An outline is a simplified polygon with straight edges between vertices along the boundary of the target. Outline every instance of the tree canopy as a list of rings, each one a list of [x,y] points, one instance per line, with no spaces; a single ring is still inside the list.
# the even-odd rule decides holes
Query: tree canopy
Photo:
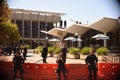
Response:
[[[11,22],[10,18],[11,12],[11,10],[9,8],[6,0],[0,0],[0,44],[5,43],[7,41],[8,42],[12,42],[20,40],[20,36],[17,25]]]

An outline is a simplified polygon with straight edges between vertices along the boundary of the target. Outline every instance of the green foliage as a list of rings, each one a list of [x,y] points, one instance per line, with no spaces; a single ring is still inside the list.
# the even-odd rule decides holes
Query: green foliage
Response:
[[[108,48],[104,47],[101,47],[97,49],[96,52],[98,55],[107,55],[108,51],[109,52]]]
[[[35,48],[35,52],[38,53],[42,53],[43,49],[43,47],[41,46],[37,46],[39,47]]]
[[[54,50],[55,54],[59,54],[61,50],[61,49],[62,48],[58,47],[53,48],[56,50]]]
[[[88,55],[91,49],[92,51],[92,48],[90,47],[83,47],[81,50],[81,54],[86,55]]]
[[[11,22],[10,20],[5,22],[0,22],[0,31],[1,29],[0,34],[0,42],[6,42],[4,41],[11,42],[16,42],[20,40],[20,36],[17,25],[16,25],[12,23]]]
[[[50,46],[49,48],[48,46],[48,53],[53,54],[54,50],[54,47]]]
[[[79,48],[72,47],[70,48],[69,49],[70,54],[77,55],[75,54],[79,54],[80,50]]]
[[[26,44],[28,45],[26,45],[27,49],[30,49],[30,45]]]
[[[11,13],[11,11],[8,5],[7,0],[0,0],[0,22],[4,22],[9,20]]]

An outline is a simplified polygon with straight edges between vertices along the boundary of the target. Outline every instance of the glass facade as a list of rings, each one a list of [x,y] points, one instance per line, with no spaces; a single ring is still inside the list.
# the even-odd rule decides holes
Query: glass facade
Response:
[[[22,21],[20,20],[16,20],[16,23],[18,27],[20,35],[22,35]]]
[[[38,21],[32,21],[32,38],[38,38]]]
[[[30,38],[30,21],[24,21],[24,38]]]

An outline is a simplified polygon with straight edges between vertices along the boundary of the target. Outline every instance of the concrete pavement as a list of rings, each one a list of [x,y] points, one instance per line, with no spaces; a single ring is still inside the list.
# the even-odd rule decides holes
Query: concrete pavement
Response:
[[[27,56],[26,61],[24,62],[29,63],[39,63],[37,64],[42,63],[43,63],[42,60],[42,58],[40,54],[38,54],[28,53]],[[66,60],[66,64],[85,64],[85,61],[80,59],[67,58]],[[13,57],[13,54],[9,56],[5,55],[0,56],[0,61],[12,61]],[[47,58],[47,63],[50,64],[48,63],[52,64],[56,64],[57,55],[54,55],[54,57],[49,57],[49,54]]]

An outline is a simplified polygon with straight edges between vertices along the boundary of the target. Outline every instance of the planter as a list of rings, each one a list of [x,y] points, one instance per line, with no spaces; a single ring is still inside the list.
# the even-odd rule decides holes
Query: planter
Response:
[[[80,55],[80,59],[81,59],[85,60],[88,55],[84,55],[82,54]]]
[[[68,59],[69,58],[80,59],[80,54],[69,54],[71,53],[67,54]]]
[[[80,54],[75,54],[74,57],[76,59],[80,59]]]
[[[98,60],[101,62],[112,62],[112,56],[106,55],[98,55]]]
[[[53,57],[53,53],[50,53],[49,57]]]

